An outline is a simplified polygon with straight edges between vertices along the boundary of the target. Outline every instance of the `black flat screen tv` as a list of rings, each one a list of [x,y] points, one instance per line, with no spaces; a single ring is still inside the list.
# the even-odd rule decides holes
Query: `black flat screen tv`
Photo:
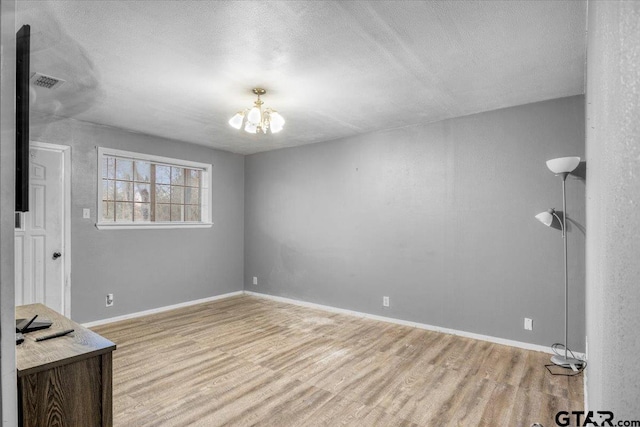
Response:
[[[29,90],[30,68],[30,25],[23,25],[17,33],[16,50],[16,140],[16,169],[15,192],[15,212],[25,212],[29,210]]]

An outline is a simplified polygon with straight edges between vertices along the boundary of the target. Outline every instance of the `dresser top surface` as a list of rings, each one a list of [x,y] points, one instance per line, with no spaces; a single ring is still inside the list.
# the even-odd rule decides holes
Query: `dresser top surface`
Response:
[[[16,347],[16,364],[19,377],[51,368],[113,351],[117,347],[114,343],[96,333],[65,317],[42,304],[31,304],[16,307],[16,318],[24,318],[29,319],[38,314],[37,320],[49,320],[53,323],[49,328],[26,333],[24,342]],[[64,336],[37,342],[36,338],[48,335],[68,329],[75,329],[69,334]]]

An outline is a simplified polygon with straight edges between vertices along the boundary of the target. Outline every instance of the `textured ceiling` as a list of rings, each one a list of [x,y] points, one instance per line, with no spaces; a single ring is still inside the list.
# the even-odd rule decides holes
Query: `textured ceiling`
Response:
[[[435,2],[337,1],[230,2],[194,1],[18,1],[17,25],[32,25],[32,70],[68,81],[55,91],[37,90],[34,110],[204,145],[244,154],[323,141],[362,133],[461,116],[511,106],[584,93],[586,3],[582,1],[452,1]],[[265,106],[278,109],[288,122],[278,135],[251,135],[231,128],[226,122],[237,111],[251,106],[255,96],[249,91],[256,86],[266,87]]]

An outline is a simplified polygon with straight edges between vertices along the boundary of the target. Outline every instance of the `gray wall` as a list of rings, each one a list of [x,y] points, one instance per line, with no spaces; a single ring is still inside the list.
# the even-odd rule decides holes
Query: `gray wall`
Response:
[[[58,120],[32,115],[31,140],[72,146],[71,283],[71,314],[73,319],[80,322],[92,321],[241,290],[243,279],[243,264],[244,160],[243,156],[191,144],[187,144],[70,119]],[[97,206],[97,146],[107,147],[213,164],[213,227],[209,229],[118,230],[99,230],[94,226]],[[109,309],[104,306],[106,293],[114,293],[115,305]],[[91,208],[92,220],[82,219],[82,208]]]
[[[640,2],[590,2],[588,7],[587,130],[586,146],[588,163],[587,212],[587,326],[589,366],[587,370],[588,407],[592,410],[609,410],[614,412],[617,420],[640,420],[640,367],[636,360],[640,350],[640,90]]]
[[[250,155],[245,159],[245,289],[280,296],[470,332],[543,345],[563,341],[563,275],[561,232],[541,225],[533,215],[552,207],[561,209],[561,180],[549,171],[544,162],[551,158],[584,154],[584,97],[577,96],[510,108],[434,123],[407,127],[329,142]],[[570,348],[584,351],[584,233],[574,225],[569,231],[570,299]],[[571,177],[567,181],[569,214],[582,228],[584,224],[584,181]],[[523,317],[534,318],[534,332],[523,330]],[[390,296],[391,308],[382,308],[382,295]],[[258,276],[258,286],[252,286],[252,276]]]
[[[15,77],[15,1],[3,0],[0,3],[0,44],[1,48],[0,69],[0,233],[0,361],[1,370],[0,405],[0,418],[3,426],[17,426],[17,407],[15,349],[14,272],[14,242],[15,148],[15,116],[14,111]]]

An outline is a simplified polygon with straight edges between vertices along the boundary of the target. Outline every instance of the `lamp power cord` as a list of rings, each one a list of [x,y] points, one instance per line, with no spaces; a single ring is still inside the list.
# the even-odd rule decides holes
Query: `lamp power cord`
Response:
[[[551,375],[562,376],[575,376],[580,374],[586,369],[587,365],[586,360],[578,359],[572,351],[572,350],[567,347],[566,349],[573,358],[581,361],[580,366],[575,366],[576,370],[571,367],[564,367],[557,365],[553,364],[549,364],[545,365],[546,369],[548,370]],[[552,351],[557,355],[561,357],[564,356],[564,352],[565,346],[561,343],[554,343],[551,347]],[[564,372],[554,373],[549,367],[560,367]],[[568,369],[572,371],[571,373],[566,373],[564,370]]]

